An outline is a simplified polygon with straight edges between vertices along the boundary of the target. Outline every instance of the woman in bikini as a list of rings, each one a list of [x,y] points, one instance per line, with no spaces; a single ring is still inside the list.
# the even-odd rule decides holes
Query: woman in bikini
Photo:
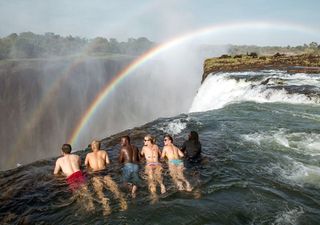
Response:
[[[157,182],[160,186],[162,194],[166,192],[166,189],[163,183],[162,172],[162,166],[160,162],[159,163],[159,158],[161,154],[159,147],[155,144],[155,139],[150,135],[146,135],[144,138],[144,145],[141,152],[141,156],[144,156],[146,160],[145,172],[148,177],[148,181],[149,191],[153,194],[157,193],[156,192],[156,186]]]
[[[192,191],[192,188],[190,184],[185,177],[183,173],[184,169],[184,165],[182,160],[181,159],[184,155],[181,150],[174,145],[173,144],[173,138],[169,135],[165,135],[164,140],[164,147],[161,155],[161,159],[166,157],[168,159],[168,163],[170,174],[173,180],[173,181],[179,190],[183,190]]]

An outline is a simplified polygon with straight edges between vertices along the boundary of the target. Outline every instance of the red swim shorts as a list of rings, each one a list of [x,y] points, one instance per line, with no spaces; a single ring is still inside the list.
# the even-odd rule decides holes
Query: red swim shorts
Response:
[[[80,188],[85,182],[86,181],[84,175],[81,171],[76,171],[78,172],[74,172],[73,174],[68,177],[67,178],[67,182],[71,190],[74,191]]]

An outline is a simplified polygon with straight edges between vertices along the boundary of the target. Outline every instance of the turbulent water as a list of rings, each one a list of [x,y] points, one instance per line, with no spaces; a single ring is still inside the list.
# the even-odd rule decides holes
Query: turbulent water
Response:
[[[87,212],[84,203],[75,198],[62,177],[52,176],[55,158],[36,162],[16,169],[0,173],[0,184],[2,188],[0,195],[0,224],[174,224],[298,224],[319,224],[320,218],[320,108],[319,104],[320,88],[320,75],[296,74],[292,75],[279,71],[265,71],[245,73],[217,74],[209,77],[201,87],[195,97],[189,113],[170,118],[161,118],[146,125],[103,139],[103,148],[109,152],[112,162],[108,171],[113,180],[119,184],[121,178],[120,167],[116,162],[119,149],[119,137],[124,134],[129,134],[134,144],[141,148],[144,134],[151,133],[157,137],[157,143],[162,147],[162,140],[165,133],[173,134],[176,145],[181,145],[190,130],[198,130],[203,148],[203,158],[202,163],[187,168],[185,172],[187,178],[194,187],[192,193],[176,191],[165,165],[164,177],[168,192],[155,201],[150,198],[145,184],[140,188],[136,199],[132,199],[126,194],[128,209],[121,212],[119,202],[107,188],[103,191],[110,199],[112,213],[108,216],[103,216],[102,207],[93,191],[92,183],[88,181],[88,188],[93,194],[95,210]],[[77,151],[83,159],[88,151]],[[140,166],[140,174],[143,179],[143,165]]]

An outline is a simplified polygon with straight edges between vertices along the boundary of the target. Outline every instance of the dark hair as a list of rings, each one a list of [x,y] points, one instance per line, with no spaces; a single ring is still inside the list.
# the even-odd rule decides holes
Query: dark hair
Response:
[[[200,142],[199,141],[199,136],[197,132],[195,131],[191,131],[189,135],[189,140],[192,140],[196,143]]]
[[[129,144],[130,142],[130,137],[127,135],[120,137],[126,139]]]
[[[163,137],[168,138],[173,144],[173,139],[171,135],[167,134]]]
[[[64,153],[69,154],[71,153],[72,149],[71,145],[69,144],[63,144],[61,149]]]

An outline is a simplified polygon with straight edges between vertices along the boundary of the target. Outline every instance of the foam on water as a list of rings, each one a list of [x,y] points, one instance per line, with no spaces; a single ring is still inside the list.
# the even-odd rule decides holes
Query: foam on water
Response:
[[[285,129],[280,129],[276,131],[266,132],[261,132],[249,134],[242,135],[242,138],[246,141],[252,142],[258,145],[262,145],[264,144],[269,145],[275,143],[281,147],[286,147],[282,150],[288,149],[297,153],[309,156],[320,156],[320,134],[314,133],[291,133]]]
[[[176,119],[169,122],[161,124],[161,125],[158,129],[164,132],[172,135],[176,135],[180,133],[181,133],[181,131],[185,129],[187,125],[187,123],[186,122],[182,122],[181,119]]]
[[[304,212],[303,208],[300,207],[300,208],[289,209],[279,213],[276,217],[275,221],[274,221],[273,225],[293,225],[298,224],[298,220],[299,218]]]
[[[275,176],[276,174],[277,179],[281,180],[283,182],[301,186],[307,185],[311,185],[320,188],[320,167],[319,167],[312,165],[308,165],[301,162],[299,162],[288,156],[282,158],[283,161],[280,163],[281,162],[274,163],[270,163],[265,169],[270,175]]]
[[[245,141],[253,143],[259,147],[253,149],[267,153],[282,152],[277,155],[277,162],[271,162],[265,169],[268,174],[277,176],[281,180],[285,182],[292,182],[293,184],[302,186],[307,184],[320,187],[320,167],[317,166],[318,164],[315,156],[320,156],[320,134],[312,133],[306,133],[290,132],[286,129],[278,129],[280,130],[265,132],[258,132],[251,134],[246,134],[241,136]],[[303,160],[305,157],[310,158],[309,163]],[[293,155],[298,154],[300,155]]]

